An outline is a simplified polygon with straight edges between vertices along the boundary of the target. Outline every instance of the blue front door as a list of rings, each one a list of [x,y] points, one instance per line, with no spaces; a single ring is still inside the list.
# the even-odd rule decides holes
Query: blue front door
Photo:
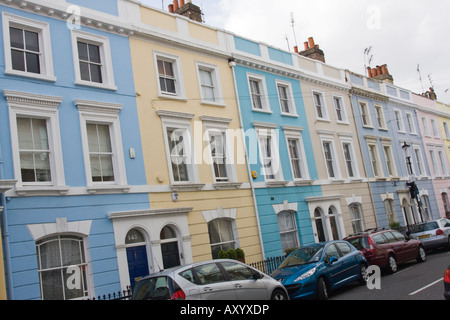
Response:
[[[134,287],[135,282],[141,277],[145,276],[149,274],[149,269],[147,255],[146,246],[138,246],[134,247],[130,247],[126,249],[127,253],[128,266],[131,286]]]

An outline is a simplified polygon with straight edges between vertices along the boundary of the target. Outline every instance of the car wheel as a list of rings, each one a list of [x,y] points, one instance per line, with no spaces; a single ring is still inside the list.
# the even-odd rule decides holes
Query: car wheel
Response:
[[[286,294],[283,290],[279,289],[275,289],[272,294],[271,296],[271,300],[287,300],[288,298]]]
[[[317,299],[322,300],[327,300],[328,298],[328,288],[323,277],[321,277],[318,279],[317,286]]]
[[[397,262],[395,257],[391,254],[388,258],[388,262],[387,269],[389,273],[393,273],[397,272],[398,268]]]
[[[425,251],[423,247],[424,246],[419,246],[418,255],[417,259],[415,259],[419,262],[425,262],[427,260],[427,256]]]

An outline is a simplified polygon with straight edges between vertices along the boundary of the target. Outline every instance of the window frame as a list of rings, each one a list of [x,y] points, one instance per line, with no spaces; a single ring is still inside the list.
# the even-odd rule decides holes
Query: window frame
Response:
[[[379,178],[384,176],[380,174],[383,172],[381,167],[380,169],[380,158],[378,148],[378,144],[375,142],[368,142],[368,146],[369,156],[370,161],[373,175],[374,178]],[[372,146],[375,153],[376,154],[372,154]],[[374,168],[374,164],[375,162],[375,166]]]
[[[6,12],[2,12],[2,20],[4,48],[5,70],[5,74],[9,75],[22,76],[46,81],[55,82],[57,77],[54,75],[53,62],[50,29],[49,23],[47,23],[18,16]],[[40,54],[40,73],[35,73],[13,69],[12,60],[10,34],[10,27],[21,29],[34,32],[38,34]]]
[[[109,103],[90,101],[78,99],[74,103],[78,108],[80,121],[80,125],[83,153],[85,171],[86,183],[89,192],[96,192],[98,188],[114,189],[115,188],[128,188],[127,185],[125,162],[120,124],[119,113],[123,105]],[[98,182],[94,182],[92,177],[89,146],[87,134],[87,123],[104,125],[108,125],[112,152],[112,157],[114,177],[114,181]]]
[[[415,126],[414,118],[413,114],[410,112],[405,112],[406,116],[407,123],[410,135],[411,134],[416,135],[417,133],[416,124]]]
[[[345,124],[349,124],[347,115],[346,108],[343,97],[339,95],[333,94],[332,96],[334,107],[335,112],[336,116],[336,122],[338,123]],[[339,119],[338,115],[338,111],[336,103],[336,101],[339,101],[340,105],[340,109],[341,117],[343,119]]]
[[[265,77],[260,75],[249,73],[247,73],[247,80],[249,91],[249,96],[252,107],[252,111],[267,113],[272,113],[268,99],[267,87]],[[253,96],[256,93],[253,93],[251,83],[252,81],[256,82],[260,91],[258,94],[260,98],[261,104],[261,108],[259,108],[255,107]]]
[[[328,178],[331,180],[337,180],[341,179],[342,176],[340,170],[340,166],[337,154],[334,138],[332,137],[326,137],[322,136],[321,138],[322,152],[324,162],[327,173]],[[331,163],[334,175],[335,176],[331,177],[329,172],[328,161],[329,161],[326,156],[325,147],[325,143],[329,143],[330,147]]]
[[[345,166],[347,174],[349,179],[358,179],[360,178],[360,174],[354,146],[353,141],[352,139],[348,138],[342,138],[341,136],[341,143],[343,155],[343,158],[345,162]],[[348,171],[348,159],[346,158],[346,154],[344,145],[348,145],[351,158],[351,167],[353,172],[353,176],[350,176],[349,172]]]
[[[75,84],[78,85],[98,88],[116,91],[117,89],[115,84],[110,43],[109,38],[93,34],[78,30],[72,29],[71,32],[72,49],[75,77]],[[81,42],[97,46],[99,47],[101,63],[102,82],[100,83],[84,80],[81,77],[80,64],[78,48],[78,42]]]
[[[166,98],[178,100],[187,100],[185,90],[184,82],[183,78],[181,61],[180,57],[175,55],[154,50],[153,54],[154,58],[154,62],[157,86],[158,92],[158,96],[162,98]],[[158,60],[160,60],[172,63],[173,70],[175,82],[175,94],[168,92],[162,91],[160,83],[160,76],[158,68]]]
[[[304,181],[309,181],[310,177],[308,165],[305,151],[303,142],[302,131],[292,130],[288,128],[283,128],[285,136],[291,170],[292,177],[294,182],[297,181],[297,182]],[[295,177],[294,170],[292,163],[292,157],[290,147],[289,140],[296,140],[297,150],[298,151],[300,171],[301,177],[299,178]]]
[[[201,101],[202,104],[212,105],[219,106],[225,106],[225,104],[220,76],[219,66],[203,62],[196,61],[196,68],[200,93]],[[209,100],[205,97],[202,89],[203,85],[201,81],[201,71],[211,72],[211,78],[213,86],[212,88],[214,95],[214,101]]]
[[[283,181],[283,174],[281,164],[281,162],[277,140],[278,135],[276,133],[275,129],[269,128],[257,128],[258,145],[261,168],[265,182],[278,181]],[[266,139],[266,146],[269,139],[270,138],[270,146],[271,156],[269,157],[262,147],[261,139]],[[270,176],[274,175],[273,178],[268,178],[268,173],[266,170],[265,159],[271,159],[271,172]],[[277,172],[273,171],[273,163],[275,163],[278,170]]]
[[[281,115],[297,117],[298,115],[296,110],[296,106],[293,94],[292,84],[290,82],[284,81],[278,79],[275,81],[276,85],[278,101],[279,102]],[[287,102],[288,106],[288,110],[287,112],[283,110],[282,99],[280,95],[279,89],[280,87],[284,88],[286,91],[286,95],[285,99]]]
[[[280,236],[280,240],[282,244],[282,248],[283,252],[286,252],[286,250],[299,247],[300,245],[299,237],[298,232],[298,228],[296,216],[296,212],[292,211],[284,210],[277,213],[277,222],[279,230]],[[287,216],[286,220],[287,219],[291,221],[293,228],[291,229],[281,229],[280,221],[280,217],[282,217],[283,216]],[[289,234],[290,234],[294,236],[293,238],[296,244],[292,247],[285,247],[285,243],[286,244],[283,240],[283,236]]]
[[[382,144],[383,153],[385,160],[387,172],[387,176],[392,178],[393,177],[397,177],[398,175],[396,165],[396,161],[395,161],[393,152],[391,144],[389,142],[383,141]],[[385,150],[388,149],[388,152]]]
[[[62,101],[61,97],[46,96],[8,90],[4,90],[3,93],[7,101],[9,112],[9,118],[11,134],[11,144],[14,169],[14,176],[17,181],[16,186],[16,191],[23,192],[37,190],[53,190],[57,191],[55,188],[65,188],[65,183],[63,159],[62,152],[58,109]],[[18,117],[42,119],[46,119],[48,141],[50,154],[50,162],[51,182],[22,182],[19,142],[19,137],[17,123]],[[61,189],[61,192],[66,191]]]
[[[329,121],[329,117],[327,105],[325,97],[325,93],[318,90],[313,89],[312,92],[312,99],[314,107],[315,114],[317,120],[328,121]],[[316,96],[319,97],[320,106],[318,105],[316,100]],[[320,110],[323,116],[319,116],[318,107],[320,107]]]
[[[373,128],[373,125],[372,120],[370,114],[369,108],[369,104],[365,101],[358,101],[358,103],[361,119],[361,123],[363,127],[369,128]]]
[[[383,106],[379,104],[374,104],[375,113],[376,115],[378,128],[382,130],[387,130],[388,128],[387,129],[386,119],[384,113]],[[382,122],[380,125],[380,121]]]

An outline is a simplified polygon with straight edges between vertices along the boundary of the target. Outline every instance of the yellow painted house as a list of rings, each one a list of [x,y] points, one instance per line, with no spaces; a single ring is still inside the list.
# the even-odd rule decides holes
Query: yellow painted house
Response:
[[[216,258],[220,249],[242,248],[247,263],[263,260],[257,217],[248,174],[232,71],[224,45],[226,34],[180,15],[175,15],[129,1],[127,11],[130,17],[140,17],[140,21],[133,21],[136,31],[130,37],[137,103],[150,203],[150,210],[138,212],[122,212],[112,216],[116,230],[122,230],[115,237],[125,239],[124,247],[130,246],[135,242],[146,243],[150,272],[178,264],[186,264]],[[126,259],[123,255],[119,259],[120,269],[126,271]]]

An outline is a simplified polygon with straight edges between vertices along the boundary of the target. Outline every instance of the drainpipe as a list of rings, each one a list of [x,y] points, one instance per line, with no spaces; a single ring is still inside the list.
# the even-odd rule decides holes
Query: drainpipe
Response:
[[[256,200],[255,189],[253,184],[253,180],[251,176],[251,170],[249,160],[248,153],[245,136],[241,110],[240,103],[238,96],[238,92],[236,78],[235,69],[236,63],[234,58],[229,58],[229,65],[232,69],[234,85],[234,88],[239,117],[240,127],[242,130],[242,137],[246,163],[247,167],[248,176],[252,194],[253,202],[255,210],[259,239],[262,252],[263,260],[266,260],[264,247],[263,242],[259,216],[258,208]]]
[[[7,300],[14,300],[13,283],[11,268],[11,260],[9,238],[9,232],[7,215],[7,211],[6,198],[4,193],[0,193],[0,204],[3,208],[1,215],[2,236],[3,240],[4,257],[5,259],[4,263],[6,279],[7,295]],[[3,164],[2,149],[0,144],[0,181],[4,178],[3,168]]]

